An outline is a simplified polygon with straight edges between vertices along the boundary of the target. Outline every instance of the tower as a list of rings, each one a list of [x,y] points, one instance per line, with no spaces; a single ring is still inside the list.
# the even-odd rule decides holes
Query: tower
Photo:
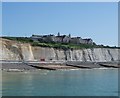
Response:
[[[67,35],[70,37],[68,38],[71,38],[71,34]]]
[[[60,32],[58,32],[57,36],[60,36]]]

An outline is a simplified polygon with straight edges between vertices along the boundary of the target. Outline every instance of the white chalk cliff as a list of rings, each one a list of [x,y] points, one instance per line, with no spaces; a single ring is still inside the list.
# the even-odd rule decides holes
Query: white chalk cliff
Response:
[[[24,43],[20,43],[13,41],[5,39],[0,39],[0,60],[20,60],[33,61],[35,60],[40,61],[41,58],[47,60],[45,61],[54,60],[69,60],[86,61],[90,61],[101,62],[118,61],[118,53],[119,49],[103,48],[99,48],[83,49],[72,50],[68,49],[70,50],[65,50],[52,48],[40,47],[35,47],[34,45],[34,47],[29,44]]]

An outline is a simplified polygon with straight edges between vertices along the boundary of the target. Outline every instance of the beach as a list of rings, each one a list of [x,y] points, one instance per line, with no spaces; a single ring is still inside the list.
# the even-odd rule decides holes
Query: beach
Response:
[[[119,64],[116,62],[96,62],[98,63],[94,62],[86,62],[72,61],[62,62],[64,61],[59,62],[61,61],[47,62],[24,62],[18,61],[20,62],[16,61],[3,61],[5,62],[0,62],[1,68],[1,70],[8,71],[18,71],[33,70],[56,70],[67,69],[65,70],[72,69],[86,69],[101,68],[119,68]]]

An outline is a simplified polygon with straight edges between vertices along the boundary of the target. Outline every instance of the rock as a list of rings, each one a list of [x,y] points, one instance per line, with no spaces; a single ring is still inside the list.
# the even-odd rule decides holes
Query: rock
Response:
[[[72,49],[66,50],[52,48],[42,47],[34,47],[27,43],[17,43],[17,42],[5,39],[0,39],[0,44],[3,44],[0,47],[0,60],[16,60],[33,61],[40,61],[41,59],[45,59],[45,61],[53,61],[57,60],[62,61],[68,60],[66,61],[80,61],[87,62],[85,61],[92,62],[105,62],[118,61],[118,53],[119,49],[102,48],[98,48],[84,49],[78,49],[70,50]]]

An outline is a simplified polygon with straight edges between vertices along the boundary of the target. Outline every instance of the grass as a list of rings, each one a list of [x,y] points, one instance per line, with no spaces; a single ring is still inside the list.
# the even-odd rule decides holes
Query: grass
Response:
[[[64,43],[54,43],[40,42],[32,42],[34,41],[27,37],[1,37],[3,38],[16,41],[19,42],[25,43],[29,43],[33,46],[39,46],[44,47],[57,48],[66,50],[69,49],[77,49],[92,48],[120,48],[118,47],[113,47],[101,45],[97,45],[93,44],[95,45],[85,44],[78,44]]]
[[[3,38],[11,40],[17,41],[25,43],[29,43],[33,42],[30,38],[26,37],[1,37]]]

